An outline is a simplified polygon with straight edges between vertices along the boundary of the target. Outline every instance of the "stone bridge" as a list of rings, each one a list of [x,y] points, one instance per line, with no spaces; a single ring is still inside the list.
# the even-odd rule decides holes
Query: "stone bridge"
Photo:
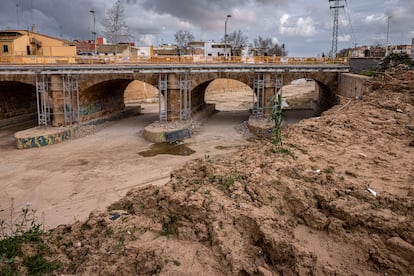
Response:
[[[157,65],[75,65],[53,66],[0,66],[0,120],[30,113],[37,113],[39,125],[66,126],[97,118],[124,109],[124,90],[132,81],[137,80],[153,85],[159,89],[160,105],[160,121],[188,120],[194,114],[206,108],[204,97],[206,89],[210,83],[216,79],[233,79],[244,83],[251,87],[254,92],[254,103],[253,114],[264,115],[269,112],[268,99],[280,90],[283,84],[287,84],[296,79],[305,78],[314,80],[319,88],[319,99],[318,103],[321,110],[327,109],[333,105],[338,91],[338,82],[340,73],[349,72],[349,67],[345,65],[326,64],[304,65],[241,64],[191,64]]]

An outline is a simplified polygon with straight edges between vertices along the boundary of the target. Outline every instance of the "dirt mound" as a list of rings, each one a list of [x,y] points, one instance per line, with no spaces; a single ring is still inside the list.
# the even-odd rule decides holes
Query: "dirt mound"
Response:
[[[131,191],[125,198],[112,205],[107,213],[93,213],[87,221],[56,228],[48,238],[53,258],[64,264],[63,273],[117,275],[269,275],[280,274],[289,275],[328,274],[345,275],[414,274],[414,148],[410,145],[414,139],[414,71],[390,73],[372,81],[372,89],[362,100],[342,99],[340,104],[317,118],[303,121],[284,130],[283,143],[294,155],[275,154],[272,150],[273,146],[268,140],[260,140],[236,154],[213,159],[207,157],[191,162],[172,174],[172,179],[166,186],[152,186]]]

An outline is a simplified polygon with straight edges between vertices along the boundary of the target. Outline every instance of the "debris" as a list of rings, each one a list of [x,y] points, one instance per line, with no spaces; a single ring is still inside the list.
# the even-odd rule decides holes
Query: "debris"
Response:
[[[397,109],[396,112],[400,113],[404,113],[405,112],[401,109]]]
[[[110,220],[116,220],[121,216],[120,213],[116,212],[108,214],[110,215]]]
[[[319,169],[315,170],[315,172],[319,174],[321,171],[322,170]]]
[[[367,156],[367,155],[362,153],[358,153],[359,156],[366,158]]]
[[[367,188],[367,189],[375,198],[377,195],[377,193],[373,190],[371,188]]]

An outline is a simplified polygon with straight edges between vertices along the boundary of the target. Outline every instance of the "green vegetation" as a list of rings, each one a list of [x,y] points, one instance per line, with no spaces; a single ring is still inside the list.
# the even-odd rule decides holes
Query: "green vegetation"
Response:
[[[282,93],[278,93],[270,98],[269,102],[272,108],[271,111],[270,119],[273,123],[273,128],[272,132],[273,136],[272,140],[273,146],[274,144],[273,152],[288,155],[294,159],[298,159],[291,150],[283,147],[282,138],[282,124],[283,120],[282,99]]]
[[[175,215],[170,214],[167,219],[164,219],[162,223],[162,229],[160,234],[163,236],[168,236],[174,234],[178,234],[178,227],[177,225],[178,217]]]
[[[14,211],[13,200],[12,200],[9,223],[4,220],[0,220],[0,275],[19,275],[21,272],[19,267],[24,267],[27,271],[28,275],[40,275],[49,274],[56,270],[60,269],[63,265],[58,261],[48,261],[45,256],[50,250],[44,238],[45,234],[42,229],[42,225],[37,223],[37,219],[35,215],[35,210],[27,208],[23,208],[16,220],[14,217]],[[28,245],[32,251],[30,256],[25,255],[23,248],[24,245]]]
[[[392,53],[386,57],[378,64],[378,68],[376,69],[380,72],[383,72],[392,68],[394,68],[400,65],[406,65],[410,67],[414,66],[414,62],[410,57],[408,54],[404,53],[396,54],[398,53]]]

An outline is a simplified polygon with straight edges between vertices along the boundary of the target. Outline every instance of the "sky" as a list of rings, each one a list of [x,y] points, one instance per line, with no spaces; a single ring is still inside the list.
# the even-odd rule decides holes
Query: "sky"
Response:
[[[331,51],[334,13],[330,6],[335,5],[335,1],[323,0],[122,0],[124,7],[124,18],[134,42],[139,46],[146,46],[151,44],[174,43],[174,33],[179,30],[188,31],[194,35],[196,40],[209,40],[220,41],[224,36],[224,28],[227,15],[232,15],[227,24],[228,33],[239,30],[252,42],[257,37],[271,38],[275,42],[285,45],[289,56],[315,56]],[[116,0],[0,0],[0,30],[21,29],[30,29],[34,23],[37,32],[70,40],[84,40],[93,39],[93,18],[90,10],[95,10],[97,35],[103,36],[105,12],[115,4]],[[339,9],[338,50],[359,45],[387,44],[387,32],[389,44],[411,44],[411,40],[414,36],[414,0],[338,0],[339,5],[344,5],[344,9]]]

